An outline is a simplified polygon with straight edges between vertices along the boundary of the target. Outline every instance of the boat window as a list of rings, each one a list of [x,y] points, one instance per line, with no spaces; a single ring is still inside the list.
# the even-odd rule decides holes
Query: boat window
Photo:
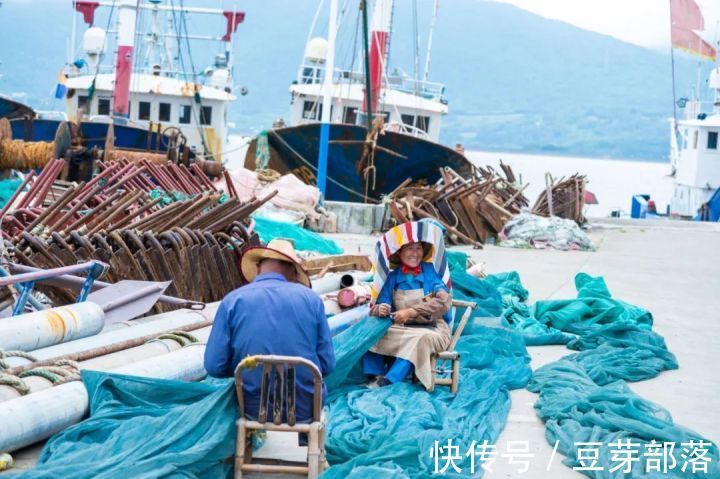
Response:
[[[200,112],[200,124],[203,125],[209,125],[211,124],[212,116],[212,107],[210,106],[202,106]]]
[[[402,114],[401,119],[402,123],[410,127],[414,127],[423,131],[427,133],[429,129],[429,124],[430,118],[427,116],[415,116],[407,114]]]
[[[314,120],[322,117],[322,104],[318,102],[312,101],[304,101],[303,108],[303,113],[302,118],[308,120]]]
[[[354,107],[345,107],[344,112],[343,118],[343,122],[347,124],[356,124],[357,122],[357,116],[358,108]]]
[[[171,104],[167,103],[159,103],[159,113],[158,120],[161,121],[167,122],[171,121]]]
[[[82,109],[83,111],[87,113],[88,101],[88,96],[86,95],[79,95],[78,98],[78,110]]]
[[[191,106],[189,105],[181,105],[180,111],[179,122],[181,124],[189,124],[191,121]]]
[[[99,98],[98,101],[98,112],[96,112],[100,115],[110,115],[110,101],[112,101],[108,98]]]
[[[150,102],[140,101],[139,104],[138,119],[141,120],[150,120],[151,105]]]
[[[417,127],[427,133],[429,132],[429,128],[430,118],[429,116],[418,116],[417,119]]]
[[[693,149],[697,149],[698,147],[698,137],[699,133],[698,130],[696,130],[694,131],[693,142]]]
[[[708,133],[707,147],[708,149],[717,150],[718,148],[718,132],[712,131]]]

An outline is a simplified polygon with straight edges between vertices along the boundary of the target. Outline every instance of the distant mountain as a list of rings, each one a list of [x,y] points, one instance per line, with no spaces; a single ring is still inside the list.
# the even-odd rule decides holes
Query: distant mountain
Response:
[[[670,56],[539,16],[509,5],[481,0],[454,0],[441,3],[433,43],[430,79],[447,84],[450,112],[444,120],[442,141],[448,144],[461,143],[468,149],[566,154],[665,161],[668,153],[668,119],[672,114]],[[289,116],[289,83],[294,79],[317,4],[316,0],[270,0],[263,2],[242,2],[248,16],[240,27],[236,52],[237,84],[249,88],[249,95],[239,98],[230,116],[237,131],[251,134],[269,126],[275,118]],[[9,0],[0,9],[0,74],[0,91],[41,109],[53,108],[52,93],[57,73],[66,58],[66,43],[71,31],[72,12],[71,1]],[[389,65],[412,73],[414,53],[412,3],[408,0],[397,0]],[[695,60],[677,57],[678,93],[688,95],[695,82]],[[349,47],[357,26],[355,1],[350,0],[342,33],[350,39],[338,49],[339,61],[352,56]],[[419,24],[422,68],[431,1],[419,1]],[[195,51],[193,56],[200,69],[212,60],[212,56]],[[185,2],[191,4],[227,6],[227,2]],[[104,27],[104,20],[99,16],[98,25]]]

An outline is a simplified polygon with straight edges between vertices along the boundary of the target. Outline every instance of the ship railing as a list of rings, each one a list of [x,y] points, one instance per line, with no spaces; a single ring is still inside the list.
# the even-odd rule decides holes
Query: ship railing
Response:
[[[714,115],[720,113],[720,103],[713,101],[687,100],[688,99],[681,98],[677,103],[682,112],[682,118],[685,120],[690,120],[703,119],[707,116]]]
[[[418,80],[413,79],[401,74],[395,74],[386,76],[385,86],[394,90],[416,95],[429,100],[445,102],[444,97],[446,89],[445,85],[441,83]],[[309,61],[304,63],[299,67],[297,77],[297,84],[319,84],[324,82],[325,74],[325,65],[321,63]],[[365,77],[363,72],[335,68],[333,74],[333,83],[364,84]]]

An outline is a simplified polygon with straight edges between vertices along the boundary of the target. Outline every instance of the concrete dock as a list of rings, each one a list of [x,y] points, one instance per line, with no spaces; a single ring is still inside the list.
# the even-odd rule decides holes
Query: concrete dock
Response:
[[[529,303],[546,299],[568,299],[576,297],[573,278],[580,272],[603,276],[614,297],[648,309],[654,316],[654,330],[664,337],[669,348],[678,358],[679,370],[663,372],[658,378],[630,384],[631,389],[641,396],[666,408],[677,423],[698,432],[716,443],[720,443],[720,412],[717,399],[720,392],[720,224],[672,221],[618,220],[595,220],[589,234],[598,250],[587,252],[504,248],[490,245],[481,250],[465,247],[452,248],[466,252],[474,261],[485,263],[488,274],[516,270],[530,293]],[[524,477],[558,479],[587,477],[562,464],[563,455],[556,455],[548,471],[548,463],[553,451],[545,438],[545,427],[535,414],[534,405],[538,395],[523,389],[511,392],[512,405],[507,424],[497,443],[497,450],[501,455],[510,441],[528,442],[532,455],[529,471],[519,472],[520,467],[499,458],[485,478],[517,478]],[[563,346],[528,347],[533,370],[573,352]],[[347,250],[369,253],[367,239],[349,235],[334,235]]]
[[[720,415],[717,398],[720,391],[720,225],[679,222],[603,220],[595,222],[589,234],[599,248],[591,252],[513,249],[491,246],[478,250],[461,246],[476,262],[484,262],[488,273],[516,270],[531,295],[530,300],[575,298],[573,278],[578,271],[604,276],[611,291],[615,297],[650,310],[655,318],[655,331],[664,336],[669,348],[678,358],[679,370],[661,373],[660,377],[629,385],[636,393],[668,409],[677,423],[694,430],[720,444]],[[562,465],[563,456],[557,455],[548,469],[552,449],[545,439],[545,427],[535,414],[533,406],[537,396],[525,390],[512,391],[512,406],[506,427],[497,444],[498,452],[504,452],[508,441],[528,441],[533,457],[528,471],[520,474],[519,467],[499,458],[485,478],[577,478],[586,477]],[[256,456],[301,460],[306,451],[298,446],[294,435],[270,435],[266,444]],[[533,369],[572,353],[563,346],[529,347]],[[370,253],[374,238],[359,235],[327,235],[340,243],[348,253]],[[39,451],[37,447],[15,456],[20,468],[31,467]]]

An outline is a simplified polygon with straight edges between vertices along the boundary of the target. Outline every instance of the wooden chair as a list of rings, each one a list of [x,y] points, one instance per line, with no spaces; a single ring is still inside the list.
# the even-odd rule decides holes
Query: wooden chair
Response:
[[[311,479],[317,478],[325,468],[325,433],[322,418],[322,375],[317,366],[310,361],[299,357],[260,355],[247,357],[235,369],[235,384],[240,413],[240,417],[237,422],[237,435],[234,478],[238,479],[243,477],[243,472],[302,474]],[[304,433],[308,434],[308,448],[307,465],[269,464],[252,463],[252,441],[247,440],[248,434],[257,430]],[[312,421],[308,423],[298,423],[296,419],[296,369],[299,365],[311,371],[314,385]],[[242,372],[263,366],[260,402],[257,421],[245,418],[245,407]],[[268,422],[268,403],[272,400],[272,421]],[[270,394],[271,374],[274,378]],[[286,413],[286,422],[283,422],[283,413]]]
[[[456,300],[452,300],[453,314],[453,323],[455,323],[460,312],[464,309],[464,311],[459,322],[452,333],[450,344],[446,350],[436,354],[431,354],[431,366],[432,370],[431,379],[431,386],[426,389],[430,392],[434,390],[435,385],[443,385],[450,386],[450,390],[452,394],[456,394],[459,386],[459,377],[460,355],[455,349],[458,341],[473,311],[477,305],[475,302]],[[445,365],[449,362],[449,366]]]

